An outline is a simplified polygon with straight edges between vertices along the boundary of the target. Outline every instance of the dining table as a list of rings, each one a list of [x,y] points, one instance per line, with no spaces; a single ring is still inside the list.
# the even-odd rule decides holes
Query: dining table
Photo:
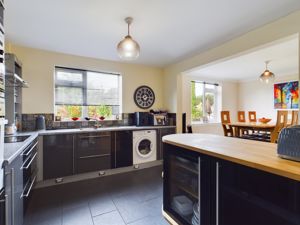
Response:
[[[233,122],[226,124],[232,127],[234,131],[234,135],[235,137],[239,137],[240,135],[240,131],[243,130],[249,130],[261,132],[261,131],[265,132],[269,132],[272,133],[272,132],[275,128],[276,124],[274,123],[270,123],[252,122]]]

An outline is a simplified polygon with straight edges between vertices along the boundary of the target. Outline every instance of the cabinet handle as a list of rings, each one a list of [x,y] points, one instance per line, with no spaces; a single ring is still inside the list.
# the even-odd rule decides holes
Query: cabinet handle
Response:
[[[201,216],[201,199],[200,201],[201,197],[201,157],[198,157],[198,203],[199,213]],[[199,225],[201,224],[201,217],[200,215],[199,221]]]
[[[36,146],[38,143],[37,141],[31,148],[28,152],[27,149],[22,152],[21,155],[22,156],[26,156],[30,155],[30,154]]]
[[[219,225],[219,162],[216,162],[216,225]]]
[[[94,138],[110,137],[110,135],[96,135],[92,136],[79,136],[80,139]]]
[[[9,218],[9,211],[8,210],[9,206],[8,199],[8,195],[5,195],[5,224],[8,225],[9,223],[8,216]]]
[[[101,157],[110,156],[110,154],[102,154],[98,155],[92,155],[79,157],[79,159],[84,159],[93,158],[97,158]]]
[[[72,139],[73,144],[72,147],[72,153],[73,155],[72,162],[73,166],[72,164],[73,169],[72,167],[73,171],[73,174],[75,174],[75,137],[73,134]]]
[[[14,225],[14,216],[15,212],[14,214],[15,209],[14,202],[14,197],[15,193],[13,192],[15,192],[14,188],[15,190],[14,185],[14,176],[15,178],[14,172],[14,168],[11,168],[11,208],[12,214],[11,221],[12,223],[10,224]]]
[[[26,193],[25,195],[24,192],[22,193],[21,198],[28,197],[30,193],[35,182],[37,176],[35,176],[32,181],[29,187],[27,192]]]
[[[36,157],[37,156],[37,152],[36,152],[33,157],[32,157],[30,161],[28,160],[22,165],[21,169],[23,170],[26,169],[24,170],[28,169]],[[29,161],[27,165],[25,167],[25,165],[27,162],[28,161]]]

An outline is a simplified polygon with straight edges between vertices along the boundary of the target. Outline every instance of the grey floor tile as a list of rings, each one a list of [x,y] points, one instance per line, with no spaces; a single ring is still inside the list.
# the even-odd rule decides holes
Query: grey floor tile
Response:
[[[125,224],[122,218],[118,212],[119,211],[112,211],[114,212],[107,213],[94,217],[93,216],[94,225],[125,225]]]
[[[132,172],[126,173],[73,183],[35,190],[25,217],[25,225],[99,225],[103,224],[108,225],[122,225],[131,223],[134,225],[165,225],[166,223],[161,214],[162,198],[162,190],[161,167],[155,167],[147,169],[139,170]]]
[[[141,219],[128,224],[129,225],[169,225],[167,221],[161,216],[149,216],[145,217]]]
[[[87,206],[85,207],[79,207],[64,209],[63,212],[62,221],[62,225],[93,225],[93,222],[89,207]]]
[[[96,195],[89,200],[89,205],[92,216],[95,216],[106,213],[116,210],[116,207],[113,202],[110,196],[108,195]]]

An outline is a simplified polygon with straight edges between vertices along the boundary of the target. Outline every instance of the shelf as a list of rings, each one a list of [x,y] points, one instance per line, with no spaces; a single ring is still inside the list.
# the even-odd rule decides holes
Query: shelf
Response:
[[[183,186],[183,185],[176,181],[172,181],[175,185],[175,186],[184,192],[188,194],[194,198],[198,200],[198,194],[194,192],[191,188]]]
[[[183,164],[184,163],[176,162],[175,165],[176,166],[184,169],[195,174],[196,175],[198,175],[198,171],[194,168],[191,167],[191,166]]]

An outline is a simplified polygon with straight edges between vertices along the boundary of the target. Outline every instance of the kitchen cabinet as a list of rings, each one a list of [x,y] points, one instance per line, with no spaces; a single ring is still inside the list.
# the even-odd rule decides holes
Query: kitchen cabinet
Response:
[[[4,167],[5,177],[5,195],[7,195],[7,221],[8,225],[16,225],[23,224],[23,199],[22,195],[23,191],[23,175],[22,166],[23,162],[22,157],[23,156],[19,155],[9,164]]]
[[[179,147],[169,145],[165,145],[164,158],[164,191],[163,196],[164,205],[163,203],[164,210],[174,216],[175,220],[180,224],[188,225],[189,224],[199,224],[210,225],[210,175],[209,171],[210,167],[210,161],[209,157],[195,153],[182,151]]]
[[[269,173],[256,169],[203,154],[172,145],[168,144],[164,144],[164,211],[174,220],[179,224],[239,225],[255,225],[259,224],[274,225],[300,225],[300,182],[284,177]],[[188,197],[193,203],[194,206],[199,200],[200,208],[200,223],[191,222],[195,212],[185,215],[181,215],[178,211],[174,210],[174,196],[183,195]],[[197,193],[193,185],[198,174],[198,185],[200,188]]]
[[[160,160],[163,158],[164,146],[162,140],[163,136],[165,136],[171,134],[175,134],[176,132],[176,128],[160,128],[162,129],[158,129],[157,136],[157,159]]]
[[[111,169],[111,132],[95,132],[91,133],[84,133],[76,135],[75,150],[76,159],[76,163],[75,167],[76,169],[76,173],[82,173],[86,172],[102,170]]]
[[[213,159],[213,177],[215,192],[217,197],[214,205],[215,211],[219,213],[212,217],[218,219],[218,223],[215,220],[215,224],[224,225],[254,225],[258,224],[287,225],[296,225],[300,224],[300,183],[287,178],[268,173],[230,162],[222,160]]]
[[[131,166],[133,165],[133,154],[132,131],[130,130],[126,130],[122,131],[119,131],[115,132],[115,152],[116,160],[115,167],[117,168]]]
[[[43,141],[43,175],[44,179],[59,178],[66,176],[73,175],[75,170],[74,153],[75,150],[74,147],[75,138],[73,134],[60,134],[58,135],[48,135],[44,136]]]

